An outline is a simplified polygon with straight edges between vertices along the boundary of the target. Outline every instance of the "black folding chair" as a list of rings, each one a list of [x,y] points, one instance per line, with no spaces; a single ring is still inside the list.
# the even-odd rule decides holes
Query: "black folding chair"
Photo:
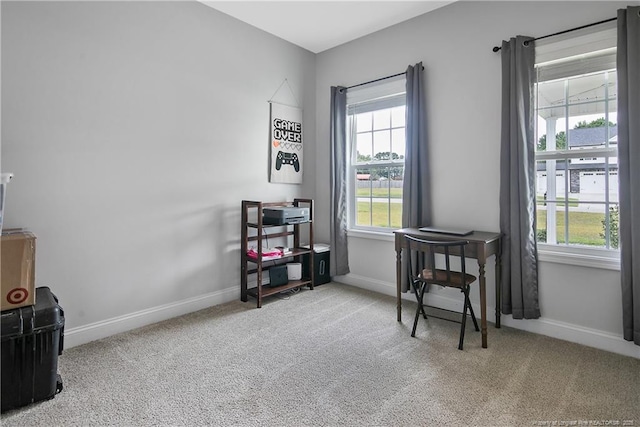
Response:
[[[475,276],[466,273],[465,260],[465,247],[469,242],[465,240],[447,241],[421,239],[407,235],[408,257],[407,261],[409,281],[416,295],[418,303],[411,335],[414,338],[420,314],[427,320],[425,305],[423,301],[425,292],[430,285],[458,288],[464,295],[464,306],[462,314],[460,335],[458,348],[462,351],[466,324],[467,313],[468,309],[472,318],[476,331],[480,331],[469,297],[470,285],[477,280]],[[450,256],[456,256],[460,258],[461,267],[460,271],[451,269]],[[436,253],[444,255],[444,269],[436,267]]]

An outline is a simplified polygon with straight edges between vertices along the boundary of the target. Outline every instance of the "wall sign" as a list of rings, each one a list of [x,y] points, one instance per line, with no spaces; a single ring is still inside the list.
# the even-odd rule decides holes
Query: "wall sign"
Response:
[[[303,149],[302,130],[302,110],[296,107],[270,102],[270,182],[275,183],[285,183],[302,184]]]

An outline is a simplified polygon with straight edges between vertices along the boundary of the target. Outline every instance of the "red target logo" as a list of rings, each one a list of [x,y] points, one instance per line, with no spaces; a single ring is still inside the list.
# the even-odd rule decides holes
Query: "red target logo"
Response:
[[[6,299],[11,304],[18,304],[22,303],[28,299],[29,293],[27,289],[23,288],[15,288],[8,292]]]

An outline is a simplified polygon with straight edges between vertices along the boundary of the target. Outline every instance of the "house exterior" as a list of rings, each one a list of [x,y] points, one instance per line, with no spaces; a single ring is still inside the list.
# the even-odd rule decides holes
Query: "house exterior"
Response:
[[[617,157],[610,157],[606,163],[604,157],[586,157],[572,158],[568,162],[570,194],[601,194],[605,193],[607,174],[609,181],[610,194],[617,197],[618,187],[618,180]],[[572,151],[604,147],[608,141],[609,146],[617,146],[617,126],[597,127],[592,128],[586,127],[568,130],[568,149]],[[537,168],[537,195],[542,196],[547,193],[547,176],[546,165],[538,161]],[[556,162],[556,188],[557,194],[565,193],[566,181],[565,177],[567,168],[565,162]]]

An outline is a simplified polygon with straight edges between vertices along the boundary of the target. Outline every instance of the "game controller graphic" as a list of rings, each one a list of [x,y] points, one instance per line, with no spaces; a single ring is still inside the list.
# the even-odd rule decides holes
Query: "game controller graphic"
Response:
[[[299,162],[297,154],[280,151],[277,153],[276,164],[276,170],[280,170],[283,164],[288,164],[293,166],[296,172],[299,172],[300,168]]]

